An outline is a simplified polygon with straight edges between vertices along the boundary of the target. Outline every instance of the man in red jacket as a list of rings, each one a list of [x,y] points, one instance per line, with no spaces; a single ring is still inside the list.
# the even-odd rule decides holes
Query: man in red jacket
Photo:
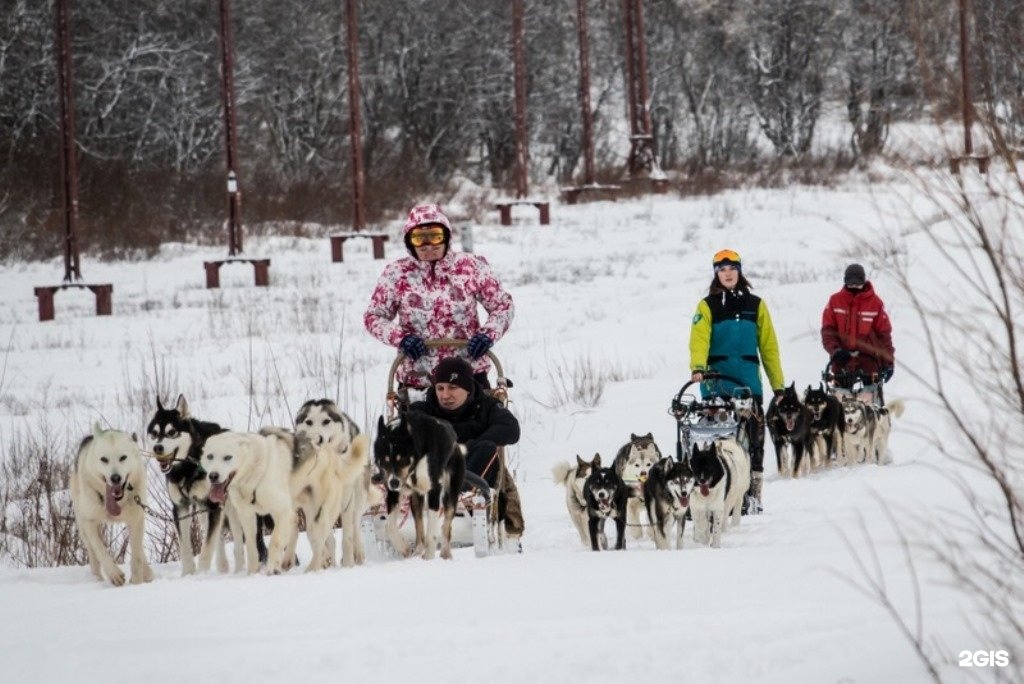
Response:
[[[864,268],[859,264],[850,264],[845,271],[843,288],[831,296],[823,312],[821,334],[823,348],[830,354],[832,372],[839,386],[850,388],[860,372],[864,385],[872,385],[881,380],[888,383],[894,373],[894,352],[891,323],[883,303],[867,280]]]

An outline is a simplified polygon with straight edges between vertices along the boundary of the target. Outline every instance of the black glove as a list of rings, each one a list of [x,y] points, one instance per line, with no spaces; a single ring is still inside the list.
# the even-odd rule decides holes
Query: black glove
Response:
[[[411,334],[406,336],[400,341],[399,348],[402,353],[414,361],[427,354],[427,348],[423,339],[416,335]]]
[[[477,359],[484,355],[490,348],[493,344],[493,341],[486,333],[478,332],[471,337],[466,348],[468,354],[472,359]]]
[[[894,373],[894,367],[883,367],[880,371],[880,375],[882,379],[886,383],[890,381]]]
[[[839,365],[845,365],[852,357],[851,351],[841,348],[832,353],[831,361]]]

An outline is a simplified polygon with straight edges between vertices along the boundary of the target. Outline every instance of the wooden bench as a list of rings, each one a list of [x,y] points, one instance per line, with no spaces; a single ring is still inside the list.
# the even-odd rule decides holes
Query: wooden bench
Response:
[[[389,238],[386,233],[374,232],[352,232],[350,233],[342,233],[329,236],[331,245],[332,262],[343,262],[343,245],[346,240],[352,238],[367,238],[372,239],[373,259],[384,259],[384,244]]]
[[[55,316],[54,296],[57,291],[70,288],[88,289],[96,295],[96,315],[105,316],[112,315],[112,284],[66,283],[58,286],[42,286],[33,288],[38,301],[39,321],[46,321],[53,320]]]
[[[590,199],[597,200],[608,200],[615,201],[617,198],[615,194],[621,190],[621,186],[614,185],[588,184],[586,185],[564,188],[562,190],[563,195],[567,204],[576,204],[583,197],[590,196]]]
[[[955,175],[960,174],[961,164],[965,163],[976,163],[981,174],[987,174],[991,160],[990,155],[972,154],[963,156],[953,157],[950,160],[950,170]]]
[[[502,200],[495,203],[496,208],[500,213],[500,219],[501,225],[507,226],[512,224],[512,220],[511,213],[513,205],[532,205],[539,210],[539,221],[540,225],[550,225],[550,215],[549,202],[540,200],[518,199],[513,200]]]
[[[251,263],[254,269],[255,286],[265,287],[269,286],[269,274],[270,258],[264,258],[228,257],[228,258],[220,260],[204,262],[206,277],[206,287],[209,289],[220,287],[219,272],[220,267],[226,263],[244,262]]]

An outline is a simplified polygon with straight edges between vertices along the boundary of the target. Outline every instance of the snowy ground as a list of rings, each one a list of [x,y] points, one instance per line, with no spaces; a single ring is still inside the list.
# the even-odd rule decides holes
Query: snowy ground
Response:
[[[711,279],[711,254],[725,246],[739,250],[756,293],[766,299],[778,330],[787,382],[816,383],[826,360],[818,339],[821,310],[849,260],[863,260],[896,324],[895,343],[900,363],[923,363],[924,346],[903,292],[857,248],[859,239],[887,235],[899,245],[899,267],[919,272],[923,287],[944,282],[928,268],[929,253],[898,209],[910,191],[896,183],[868,188],[853,180],[840,188],[740,191],[707,198],[650,197],[634,201],[552,207],[553,226],[537,227],[532,208],[516,208],[514,226],[474,225],[474,241],[515,297],[517,312],[510,334],[495,347],[515,385],[511,396],[525,436],[512,451],[528,526],[523,555],[477,559],[465,548],[451,562],[412,560],[282,577],[199,576],[182,579],[178,563],[156,565],[156,582],[117,589],[92,581],[87,568],[0,569],[0,660],[6,681],[167,682],[196,677],[217,681],[432,681],[478,679],[482,681],[821,682],[927,681],[926,673],[892,619],[853,585],[861,575],[843,536],[867,559],[875,548],[880,572],[899,610],[915,625],[914,583],[884,501],[915,542],[929,534],[916,514],[934,522],[958,514],[959,492],[941,473],[954,467],[931,452],[921,434],[944,433],[909,374],[898,369],[888,396],[905,398],[909,409],[891,437],[894,465],[826,471],[796,482],[777,479],[771,446],[766,455],[765,513],[726,533],[721,550],[696,547],[658,554],[649,541],[632,541],[628,552],[596,554],[581,548],[549,471],[554,462],[599,452],[609,457],[634,433],[652,432],[664,453],[674,452],[674,422],[666,413],[671,397],[687,378],[689,318]],[[225,251],[170,244],[149,262],[82,263],[87,281],[114,283],[114,317],[95,318],[91,294],[59,292],[56,321],[37,323],[33,286],[60,282],[61,263],[6,266],[0,272],[0,333],[5,369],[0,376],[0,443],[9,444],[42,425],[83,436],[95,419],[142,434],[158,387],[166,401],[184,392],[197,416],[239,429],[285,424],[305,398],[333,397],[367,429],[382,410],[387,366],[394,356],[362,330],[361,315],[383,262],[372,260],[367,243],[349,241],[344,264],[331,264],[328,240],[248,239],[247,254],[272,256],[271,288],[253,288],[249,266],[225,266],[219,291],[204,289],[202,261]],[[999,650],[971,628],[985,621],[949,584],[941,568],[918,557],[923,624],[950,680],[994,677],[996,670],[956,667],[962,650]],[[596,408],[563,401],[579,368],[610,378]],[[401,256],[400,240],[391,240],[387,258]]]

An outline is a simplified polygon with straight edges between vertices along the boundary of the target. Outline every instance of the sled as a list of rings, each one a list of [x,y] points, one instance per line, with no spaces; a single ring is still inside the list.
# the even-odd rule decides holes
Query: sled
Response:
[[[828,361],[822,373],[822,380],[827,392],[841,401],[853,398],[863,403],[872,405],[882,409],[885,405],[883,393],[884,379],[878,374],[868,374],[859,369],[852,371],[844,369],[835,374],[831,370],[831,361]]]
[[[749,443],[741,414],[752,411],[753,396],[749,388],[730,376],[708,371],[703,374],[704,378],[701,382],[723,380],[737,384],[730,395],[720,394],[704,398],[688,393],[689,389],[700,382],[691,380],[684,384],[672,400],[668,413],[676,419],[677,427],[676,461],[681,462],[688,458],[694,445],[707,443],[722,439],[734,439],[749,453]]]
[[[507,542],[504,526],[499,519],[498,493],[503,487],[506,470],[505,447],[498,447],[495,457],[498,472],[497,487],[491,490],[480,477],[472,476],[477,482],[466,481],[467,490],[460,496],[452,526],[452,548],[473,547],[476,557],[484,557],[500,553],[519,552],[518,544],[513,548]],[[370,509],[361,520],[361,531],[368,554],[379,559],[399,558],[387,537],[385,528],[387,515],[384,503]],[[386,420],[391,420],[410,405],[410,388],[396,386],[397,369],[405,357],[400,353],[391,364],[387,381]],[[483,390],[507,407],[509,382],[505,376],[501,362],[491,350],[486,353],[493,364],[497,376],[494,388]],[[415,541],[415,530],[408,497],[403,497],[400,504],[401,512],[399,531],[410,545]],[[442,347],[465,348],[469,341],[449,338],[425,340],[426,345],[430,350]],[[374,468],[374,483],[384,491],[384,487]]]

